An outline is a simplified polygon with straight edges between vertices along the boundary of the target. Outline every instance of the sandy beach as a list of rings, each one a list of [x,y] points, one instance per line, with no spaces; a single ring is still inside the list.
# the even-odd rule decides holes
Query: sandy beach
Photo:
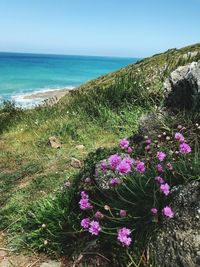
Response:
[[[69,92],[69,89],[65,88],[67,89],[58,89],[47,91],[35,93],[28,95],[26,95],[22,98],[26,100],[42,99],[40,104],[48,105],[52,105],[56,103],[64,96]]]

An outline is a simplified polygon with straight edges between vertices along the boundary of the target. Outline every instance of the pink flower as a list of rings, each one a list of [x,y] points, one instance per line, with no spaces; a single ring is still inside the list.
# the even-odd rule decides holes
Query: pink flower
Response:
[[[99,224],[99,222],[92,220],[94,221],[91,221],[89,229],[89,232],[93,235],[98,235],[101,230],[101,228]]]
[[[132,240],[129,236],[131,233],[130,229],[124,227],[124,228],[119,229],[118,231],[118,235],[117,239],[125,246],[129,246],[131,244]]]
[[[100,165],[100,169],[104,172],[105,172],[107,168],[107,164],[105,160],[101,162]]]
[[[155,178],[156,182],[158,182],[160,184],[164,184],[165,183],[164,179],[160,176],[156,176]]]
[[[160,191],[166,195],[166,196],[169,195],[170,191],[170,187],[166,182],[165,184],[161,184],[160,189]]]
[[[127,214],[126,210],[120,210],[120,216],[122,217],[126,217],[127,215]]]
[[[169,206],[165,206],[167,207],[163,208],[162,213],[164,214],[162,215],[169,218],[173,218],[174,217],[174,213],[170,207]]]
[[[90,219],[88,218],[84,218],[83,220],[82,218],[81,225],[84,229],[88,229],[90,225]]]
[[[172,171],[173,169],[173,165],[171,163],[167,163],[167,165],[166,165],[168,169],[168,170]]]
[[[121,179],[117,178],[112,178],[110,182],[111,185],[113,186],[118,185],[122,183]]]
[[[159,161],[164,161],[165,157],[166,159],[166,154],[163,152],[157,152],[157,157]]]
[[[79,203],[80,209],[84,210],[89,209],[93,208],[92,207],[90,203],[89,204],[89,199],[85,198],[84,198],[80,200]]]
[[[145,150],[148,151],[151,149],[150,145],[146,145],[148,146],[145,146]]]
[[[184,143],[182,143],[181,145],[180,143],[179,149],[180,153],[185,154],[187,154],[191,152],[192,151],[191,148],[188,144]]]
[[[144,173],[146,169],[145,164],[144,162],[138,161],[136,167],[136,171],[140,173]]]
[[[84,191],[82,191],[81,194],[81,198],[79,202],[80,209],[84,210],[89,209],[93,208],[92,207],[90,203],[89,202],[89,198],[88,194]]]
[[[180,142],[184,142],[184,136],[180,133],[179,132],[175,134],[175,139]]]
[[[152,143],[151,139],[148,139],[143,142],[147,145],[150,145]]]
[[[132,147],[128,147],[127,151],[130,155],[133,151],[133,148]]]
[[[157,164],[156,168],[158,172],[163,172],[163,168],[161,164]]]
[[[131,172],[131,165],[125,161],[123,159],[117,167],[117,171],[118,171],[120,175],[126,174]]]
[[[98,210],[95,214],[95,218],[100,220],[101,219],[105,218],[104,217],[104,215],[99,211]]]
[[[89,196],[85,191],[81,191],[81,198],[84,199],[88,199],[89,197]]]
[[[129,147],[129,141],[126,139],[122,139],[121,141],[120,139],[120,144],[119,144],[122,149],[125,149]]]
[[[120,156],[117,154],[113,154],[115,155],[111,155],[108,159],[109,164],[112,170],[113,169],[114,170],[115,168],[116,170],[116,168],[121,161],[122,160]]]
[[[152,208],[151,211],[152,215],[156,216],[155,215],[157,214],[158,210],[156,208]]]
[[[125,157],[123,160],[123,162],[128,163],[130,165],[132,165],[134,161],[134,160],[129,157]]]

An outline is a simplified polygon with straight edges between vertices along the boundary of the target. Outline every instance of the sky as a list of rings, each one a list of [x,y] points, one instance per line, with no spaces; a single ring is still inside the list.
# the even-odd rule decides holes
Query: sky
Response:
[[[195,43],[200,42],[200,0],[0,0],[0,51],[17,52],[44,53],[80,55],[116,56],[127,57],[145,57],[157,53],[162,52],[170,48],[178,48]]]

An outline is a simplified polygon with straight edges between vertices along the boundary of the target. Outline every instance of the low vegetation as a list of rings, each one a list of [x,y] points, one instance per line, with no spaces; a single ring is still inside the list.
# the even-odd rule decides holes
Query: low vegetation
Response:
[[[8,245],[16,249],[27,249],[43,251],[55,256],[66,255],[75,259],[81,255],[96,251],[96,253],[105,253],[105,258],[117,266],[138,266],[148,265],[145,245],[148,238],[153,233],[165,213],[164,208],[170,206],[166,192],[170,191],[172,186],[184,183],[192,179],[199,179],[199,118],[197,113],[193,114],[188,112],[174,115],[173,119],[162,117],[158,131],[161,136],[157,139],[149,137],[136,142],[131,138],[138,131],[138,122],[141,115],[149,111],[156,110],[163,105],[163,82],[170,72],[179,66],[200,59],[200,45],[194,45],[180,50],[174,49],[152,57],[90,82],[71,92],[58,103],[52,107],[40,107],[30,110],[23,110],[17,107],[12,103],[3,103],[0,109],[0,169],[0,190],[1,194],[0,227],[2,231],[6,232]],[[174,138],[176,133],[182,134],[191,148],[187,153],[182,153],[179,142],[184,142]],[[62,144],[61,149],[53,149],[48,142],[50,136],[57,136]],[[76,158],[85,163],[81,170],[70,166],[71,158]],[[80,206],[81,195],[83,199],[88,199],[89,211],[81,211]],[[115,168],[110,165],[112,155],[119,156],[119,161]],[[126,147],[119,148],[118,143],[123,137],[131,137],[123,141]],[[106,190],[97,182],[106,179]],[[164,182],[160,184],[154,180],[156,176],[163,178]],[[157,152],[163,152],[166,158],[156,158]],[[161,164],[164,170],[160,175],[156,164]],[[118,229],[127,228],[125,237]],[[106,175],[103,171],[102,165],[105,159]],[[93,224],[95,229],[91,230],[91,220],[98,224]],[[124,165],[121,170],[119,164],[127,160]],[[170,212],[172,218],[175,211]],[[122,172],[126,168],[127,174]]]

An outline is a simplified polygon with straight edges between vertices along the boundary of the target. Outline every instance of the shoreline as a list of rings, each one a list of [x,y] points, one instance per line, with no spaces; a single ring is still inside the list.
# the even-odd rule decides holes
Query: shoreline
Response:
[[[57,103],[58,101],[72,90],[76,88],[74,87],[66,88],[68,87],[65,88],[51,89],[44,91],[44,90],[40,92],[41,91],[36,91],[29,94],[26,94],[13,97],[14,100],[17,104],[22,105],[23,108],[34,108],[38,106],[51,106]]]

